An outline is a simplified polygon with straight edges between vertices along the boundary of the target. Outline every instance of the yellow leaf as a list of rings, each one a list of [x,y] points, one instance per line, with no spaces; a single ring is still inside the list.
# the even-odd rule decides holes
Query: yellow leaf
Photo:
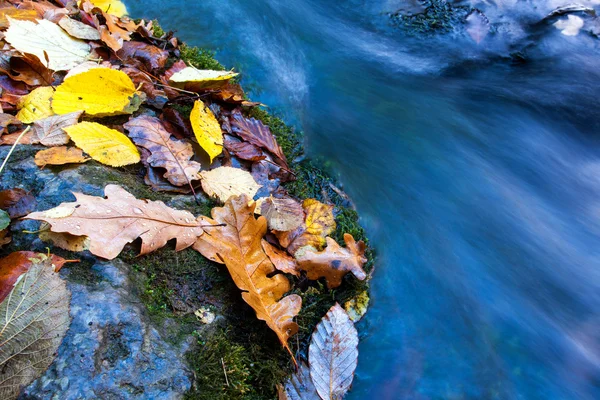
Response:
[[[10,26],[5,33],[5,39],[16,49],[22,52],[35,55],[43,65],[52,70],[57,71],[67,70],[87,59],[90,53],[91,48],[86,42],[72,37],[57,25],[47,20],[37,20],[37,23],[29,21],[16,20],[7,15]]]
[[[106,12],[106,13],[114,15],[118,17],[122,17],[128,14],[125,4],[121,1],[117,0],[89,0],[90,3]]]
[[[208,153],[211,163],[215,157],[222,153],[223,146],[223,136],[220,125],[216,118],[210,109],[204,105],[203,101],[197,100],[196,101],[190,115],[191,124],[196,138],[201,147]]]
[[[128,137],[120,132],[97,123],[91,122],[82,122],[65,128],[64,129],[76,145],[90,155],[94,160],[110,166],[117,167],[136,163],[140,161],[140,155],[138,150]]]
[[[196,91],[207,88],[215,88],[223,85],[232,78],[238,75],[237,73],[230,71],[202,70],[192,67],[187,67],[182,70],[173,74],[169,80],[174,86],[182,87],[188,90]]]
[[[54,115],[54,113],[51,108],[50,102],[55,90],[49,86],[46,87],[40,87],[35,89],[25,96],[20,99],[17,105],[19,111],[16,116],[22,123],[30,123]]]
[[[35,156],[34,161],[37,166],[42,168],[48,165],[62,165],[72,163],[83,163],[89,160],[89,158],[85,157],[81,149],[74,147],[60,146],[38,151]]]
[[[139,97],[132,81],[127,74],[121,71],[108,68],[94,68],[67,78],[62,84],[57,87],[52,102],[52,108],[56,114],[64,114],[76,111],[83,111],[87,114],[99,117],[123,114],[129,114],[135,111],[135,106],[139,107],[139,103],[135,104]]]
[[[14,19],[34,21],[39,17],[36,11],[32,9],[19,9],[12,6],[8,7],[0,8],[0,29],[8,28],[9,24],[7,17],[8,16]]]
[[[258,185],[250,173],[241,169],[226,166],[222,166],[209,171],[203,171],[199,173],[203,190],[210,196],[216,197],[225,203],[231,196],[246,194],[251,200],[262,185]]]

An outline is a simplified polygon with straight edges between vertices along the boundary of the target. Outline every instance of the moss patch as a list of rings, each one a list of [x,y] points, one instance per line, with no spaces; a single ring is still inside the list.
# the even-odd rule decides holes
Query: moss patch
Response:
[[[179,47],[180,53],[180,57],[188,64],[200,69],[225,70],[225,67],[217,61],[214,57],[214,52],[204,49],[193,46],[183,44]]]

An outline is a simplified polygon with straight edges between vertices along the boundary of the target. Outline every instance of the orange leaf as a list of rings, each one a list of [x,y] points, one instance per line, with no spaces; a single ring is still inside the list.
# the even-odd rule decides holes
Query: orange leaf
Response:
[[[47,165],[61,165],[73,163],[84,163],[91,159],[84,156],[81,149],[74,147],[61,146],[59,147],[54,147],[40,151],[36,153],[34,161],[37,166],[41,168],[45,167]]]

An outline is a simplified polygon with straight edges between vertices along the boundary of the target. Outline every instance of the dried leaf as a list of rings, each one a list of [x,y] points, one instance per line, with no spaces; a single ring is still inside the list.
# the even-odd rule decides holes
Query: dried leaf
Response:
[[[329,237],[326,238],[327,246],[322,252],[317,252],[310,246],[303,247],[295,253],[295,257],[301,269],[307,272],[307,277],[312,280],[316,280],[325,276],[328,288],[335,288],[340,286],[342,279],[348,272],[352,272],[358,280],[365,280],[366,274],[362,267],[367,260],[364,254],[366,246],[363,241],[356,242],[351,234],[345,233],[344,238],[347,248],[342,248],[336,241]]]
[[[278,385],[278,396],[279,400],[321,400],[318,394],[310,376],[310,368],[303,362],[301,362],[297,372],[287,379],[284,385]]]
[[[10,17],[17,20],[21,20],[36,21],[38,17],[36,10],[21,9],[13,7],[4,7],[0,9],[0,29],[8,28],[9,24],[7,17]]]
[[[36,56],[25,54],[21,57],[12,57],[10,60],[10,71],[4,71],[13,79],[27,84],[33,86],[37,86],[44,85],[49,86],[54,82],[53,72],[46,67]]]
[[[224,146],[227,151],[232,154],[241,159],[255,162],[262,160],[266,158],[266,154],[259,148],[255,145],[235,138],[227,134],[223,135],[224,141]]]
[[[34,196],[30,193],[23,189],[16,188],[14,189],[8,189],[0,192],[0,209],[7,211],[11,219],[18,218],[26,215],[34,210],[37,202]]]
[[[40,254],[34,259],[30,268],[18,280],[9,296],[0,304],[0,315],[5,316],[0,323],[0,399],[16,399],[22,387],[27,385],[40,376],[51,364],[58,348],[69,326],[70,320],[69,312],[70,294],[65,283],[53,269],[52,259]]]
[[[65,232],[79,236],[88,236],[90,240],[89,250],[94,255],[108,259],[116,258],[125,245],[139,237],[143,240],[140,254],[146,254],[163,246],[171,239],[177,239],[176,250],[182,250],[192,245],[203,232],[200,222],[194,219],[193,215],[187,211],[173,210],[160,201],[139,200],[118,185],[108,185],[105,189],[105,198],[75,193],[76,202],[63,204],[53,209],[28,215],[25,219],[33,219],[49,222],[52,232]]]
[[[74,147],[60,146],[38,151],[35,156],[34,162],[38,167],[42,168],[48,165],[61,165],[73,163],[84,163],[91,159],[84,156],[83,152],[81,149]]]
[[[275,268],[261,248],[260,240],[267,231],[266,220],[262,217],[255,219],[253,214],[254,204],[249,205],[249,197],[242,195],[228,200],[224,207],[213,208],[211,213],[214,220],[204,217],[199,217],[208,225],[224,224],[225,226],[206,228],[205,233],[194,243],[194,248],[209,259],[226,265],[236,285],[243,291],[242,298],[257,312],[257,318],[264,321],[277,335],[283,346],[292,354],[287,342],[289,338],[297,332],[299,326],[292,321],[301,308],[301,298],[297,295],[282,296],[291,289],[290,283],[283,274],[274,274]]]
[[[58,25],[66,31],[70,35],[74,37],[79,39],[90,40],[100,40],[100,34],[98,30],[86,24],[68,17],[64,16],[58,21]]]
[[[232,196],[236,196],[244,194],[251,198],[254,197],[261,185],[257,184],[250,173],[241,169],[230,167],[222,166],[209,171],[202,171],[199,175],[204,192],[210,196],[218,198],[220,201],[225,202]]]
[[[82,113],[81,111],[78,111],[61,115],[56,115],[35,121],[33,125],[32,133],[33,139],[48,147],[66,145],[70,140],[70,138],[64,130],[64,128],[77,124],[78,120]]]
[[[50,105],[50,101],[54,93],[54,88],[47,86],[49,87],[40,87],[35,89],[29,94],[21,98],[17,105],[19,111],[16,116],[20,121],[27,124],[54,115],[54,113]]]
[[[303,208],[306,215],[304,223],[293,231],[285,232],[275,232],[280,244],[287,249],[290,254],[294,255],[301,247],[310,246],[318,250],[323,248],[326,243],[325,238],[334,231],[336,226],[335,219],[333,215],[333,206],[324,204],[314,199],[306,199],[303,203]]]
[[[154,167],[164,168],[168,171],[163,176],[168,179],[170,183],[176,186],[182,186],[188,184],[193,180],[198,179],[198,172],[201,167],[199,163],[190,160],[194,154],[192,145],[188,142],[171,139],[171,135],[164,127],[158,118],[147,116],[141,116],[127,122],[123,127],[129,131],[129,136],[137,145],[150,151],[151,155],[148,157],[147,162]]]
[[[22,123],[14,116],[9,114],[1,113],[0,114],[0,135],[3,133],[7,132],[7,127],[10,125],[19,125]]]
[[[130,78],[122,71],[102,67],[90,69],[67,78],[62,84],[57,87],[52,102],[52,108],[56,114],[64,114],[82,110],[87,114],[99,117],[132,113],[139,105],[136,89]]]
[[[202,70],[192,67],[187,67],[177,72],[176,72],[169,78],[169,82],[174,86],[186,89],[192,91],[198,91],[209,88],[218,88],[228,83],[226,82],[239,74],[229,71]]]
[[[274,265],[277,270],[297,276],[300,276],[300,271],[297,264],[296,260],[284,251],[279,249],[272,245],[268,242],[262,238],[261,245],[264,251]]]
[[[261,215],[265,216],[267,220],[269,228],[270,229],[283,232],[291,231],[297,228],[303,223],[305,216],[302,205],[292,198],[279,198],[269,197],[262,203],[261,210]]]
[[[336,303],[328,312],[317,326],[312,336],[309,348],[309,356],[310,376],[318,394],[323,399],[342,399],[351,386],[358,360],[358,335],[353,323],[340,305]]]
[[[223,136],[220,125],[213,113],[201,100],[196,100],[190,115],[191,124],[196,138],[201,147],[209,154],[211,164],[215,157],[221,154],[223,147]]]
[[[94,160],[110,166],[116,167],[138,163],[140,160],[140,153],[128,137],[119,131],[106,127],[98,123],[90,122],[83,122],[64,128],[64,129],[76,145],[90,155]]]
[[[148,71],[152,71],[160,69],[164,67],[169,56],[169,52],[152,45],[141,42],[133,41],[124,42],[122,48],[117,52],[117,56],[128,63],[128,64],[137,63],[141,64]]]
[[[86,60],[90,53],[90,47],[86,42],[73,38],[57,25],[47,20],[37,20],[37,25],[36,22],[15,20],[7,16],[10,26],[5,33],[5,40],[11,44],[14,48],[22,52],[35,55],[47,68],[56,71],[60,71],[67,70]]]

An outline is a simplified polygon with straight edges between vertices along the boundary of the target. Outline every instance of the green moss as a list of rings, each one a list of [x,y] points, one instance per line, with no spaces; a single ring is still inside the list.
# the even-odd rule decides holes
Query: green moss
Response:
[[[180,53],[180,57],[188,64],[200,69],[225,70],[225,67],[217,61],[214,57],[214,52],[204,49],[193,46],[183,44],[179,47]]]
[[[159,23],[157,19],[153,19],[155,20],[152,20],[153,25],[152,30],[153,28],[153,34],[156,38],[160,38],[164,36],[166,33],[162,28]]]

